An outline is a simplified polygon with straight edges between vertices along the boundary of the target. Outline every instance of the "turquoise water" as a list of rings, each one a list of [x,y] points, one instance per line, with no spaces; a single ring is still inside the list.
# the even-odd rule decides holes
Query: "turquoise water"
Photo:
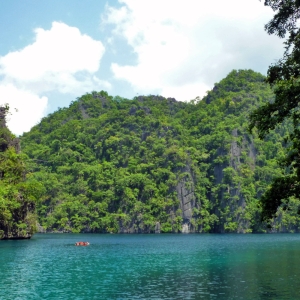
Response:
[[[31,240],[13,241],[0,241],[0,299],[140,299],[300,299],[300,234],[249,235],[200,235],[192,234],[164,235],[116,235],[64,234],[36,234]],[[74,243],[81,240],[92,243],[87,247],[75,247]]]

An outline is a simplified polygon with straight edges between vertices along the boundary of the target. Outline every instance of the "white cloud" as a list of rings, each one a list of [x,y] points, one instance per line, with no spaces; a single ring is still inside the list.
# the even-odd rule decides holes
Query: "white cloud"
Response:
[[[53,22],[50,30],[45,30],[41,28],[35,29],[35,42],[18,51],[11,52],[4,56],[0,57],[0,98],[7,102],[19,110],[18,117],[12,117],[9,123],[10,129],[15,133],[19,133],[23,131],[29,130],[32,125],[39,121],[47,104],[47,99],[45,93],[53,91],[75,95],[77,96],[93,90],[106,89],[110,88],[109,82],[100,80],[95,74],[99,69],[100,62],[105,51],[103,44],[99,41],[94,40],[90,37],[81,33],[78,28],[69,26],[60,22]],[[14,97],[8,95],[8,90],[18,97]],[[27,118],[23,118],[23,113],[27,113]]]
[[[99,41],[94,40],[89,36],[81,34],[78,28],[69,26],[63,23],[53,22],[50,30],[45,30],[41,28],[35,29],[36,39],[34,43],[19,51],[11,52],[0,58],[0,74],[4,76],[6,81],[22,87],[30,86],[30,90],[39,93],[49,91],[55,89],[64,92],[71,92],[75,85],[78,89],[82,86],[91,85],[94,83],[91,74],[95,73],[99,68],[101,59],[105,50],[103,44]],[[86,77],[80,80],[76,76],[80,72]]]
[[[112,63],[111,68],[116,78],[128,81],[140,93],[151,93],[151,91],[160,90],[163,96],[174,96],[180,100],[188,100],[200,96],[233,69],[240,69],[249,68],[262,72],[266,72],[268,65],[281,56],[283,47],[282,42],[264,32],[264,25],[272,16],[272,10],[263,6],[262,2],[250,0],[213,0],[209,1],[189,0],[166,0],[162,1],[154,0],[121,0],[123,5],[119,8],[107,7],[106,15],[103,19],[103,24],[114,24],[114,37],[125,39],[137,55],[137,65],[123,65]]]
[[[3,104],[8,103],[10,107],[10,111],[11,115],[8,116],[7,123],[8,126],[12,132],[18,135],[22,134],[24,132],[29,131],[32,126],[36,125],[43,116],[45,112],[47,105],[48,97],[40,97],[28,91],[18,89],[9,83],[8,85],[0,85],[0,93],[2,102],[0,103]]]

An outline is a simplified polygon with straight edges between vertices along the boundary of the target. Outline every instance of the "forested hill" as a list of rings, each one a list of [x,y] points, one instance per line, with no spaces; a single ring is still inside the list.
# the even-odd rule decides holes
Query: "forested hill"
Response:
[[[9,107],[6,105],[0,107],[0,239],[21,239],[30,238],[35,231],[36,227],[36,220],[35,207],[36,199],[40,197],[41,193],[43,186],[28,174],[25,167],[25,156],[19,153],[20,148],[19,141],[8,129],[6,126],[6,117],[8,113]]]
[[[276,162],[284,153],[283,138],[286,129],[282,127],[271,133],[265,141],[259,140],[255,134],[251,136],[247,131],[249,112],[259,105],[273,98],[272,92],[260,74],[250,70],[233,71],[200,101],[179,102],[172,98],[164,98],[160,96],[139,96],[131,100],[110,96],[105,92],[94,92],[81,96],[68,107],[61,109],[45,118],[21,138],[22,151],[29,155],[28,165],[35,178],[44,185],[45,190],[37,205],[39,222],[45,230],[54,231],[91,232],[261,232],[266,230],[266,224],[261,224],[259,197],[265,190],[273,177],[281,173]],[[295,230],[298,226],[298,218],[293,210],[284,211],[279,209],[277,220],[273,221],[274,230]]]

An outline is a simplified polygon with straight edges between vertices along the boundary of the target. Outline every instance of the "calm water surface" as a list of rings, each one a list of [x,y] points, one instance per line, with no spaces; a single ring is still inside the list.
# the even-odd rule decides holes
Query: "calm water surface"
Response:
[[[31,240],[15,241],[0,241],[0,299],[158,299],[300,299],[300,234],[249,235],[199,235],[193,234],[183,235],[124,235],[36,234]],[[92,244],[87,247],[75,247],[74,243],[81,240],[88,241]]]

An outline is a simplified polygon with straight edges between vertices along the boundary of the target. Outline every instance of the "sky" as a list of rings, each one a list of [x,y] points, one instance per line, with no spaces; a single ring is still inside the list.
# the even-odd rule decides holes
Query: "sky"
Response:
[[[282,57],[284,48],[282,40],[275,36],[269,36],[264,30],[264,25],[275,15],[271,8],[263,6],[263,1],[255,0],[118,0],[47,0],[12,0],[0,2],[0,104],[9,104],[11,113],[8,118],[8,126],[14,134],[19,135],[28,131],[44,117],[61,107],[68,107],[70,103],[86,93],[104,90],[113,96],[119,96],[131,99],[138,95],[161,95],[165,97],[173,97],[180,101],[188,101],[202,96],[233,69],[251,69],[266,75],[268,66]]]

